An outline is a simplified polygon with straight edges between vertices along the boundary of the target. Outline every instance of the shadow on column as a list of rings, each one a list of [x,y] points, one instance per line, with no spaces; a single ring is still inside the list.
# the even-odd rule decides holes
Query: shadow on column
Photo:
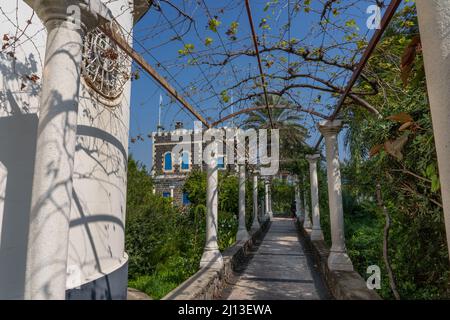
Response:
[[[6,169],[6,187],[4,193],[4,210],[0,214],[0,299],[23,299],[23,291],[25,283],[25,266],[27,255],[27,243],[29,227],[29,218],[35,154],[35,145],[38,120],[36,114],[19,114],[14,116],[0,118],[0,161]]]

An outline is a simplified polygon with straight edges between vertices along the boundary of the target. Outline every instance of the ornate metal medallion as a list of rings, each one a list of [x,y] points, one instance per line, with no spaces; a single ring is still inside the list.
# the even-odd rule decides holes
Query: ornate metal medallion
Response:
[[[84,43],[82,70],[82,74],[88,85],[105,98],[110,99],[115,99],[119,97],[123,91],[123,87],[130,78],[129,71],[129,62],[126,54],[107,36],[103,32],[97,28],[87,34]],[[113,28],[119,31],[119,27],[113,23]]]

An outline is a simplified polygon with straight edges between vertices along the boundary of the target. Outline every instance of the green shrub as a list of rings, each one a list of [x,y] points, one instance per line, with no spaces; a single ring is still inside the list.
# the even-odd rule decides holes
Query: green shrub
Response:
[[[138,163],[130,156],[128,167],[128,177],[126,235],[126,250],[129,256],[129,286],[145,292],[155,299],[161,298],[196,272],[198,269],[205,242],[206,192],[206,181],[204,173],[194,170],[187,179],[185,186],[191,204],[185,211],[172,205],[170,200],[153,194],[153,183],[144,166]],[[219,248],[223,251],[234,243],[237,230],[236,200],[231,201],[237,194],[237,179],[231,175],[221,175],[219,186],[221,194],[220,208],[218,217],[219,229]]]

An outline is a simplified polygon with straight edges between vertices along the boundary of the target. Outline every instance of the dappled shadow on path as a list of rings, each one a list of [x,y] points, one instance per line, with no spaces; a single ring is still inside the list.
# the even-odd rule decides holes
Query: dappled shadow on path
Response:
[[[233,277],[228,281],[228,285],[221,293],[219,299],[244,300],[302,300],[329,299],[330,296],[322,279],[312,260],[312,256],[298,236],[293,219],[285,218],[274,218],[269,231],[261,241],[253,248],[248,260],[240,269],[236,270]]]

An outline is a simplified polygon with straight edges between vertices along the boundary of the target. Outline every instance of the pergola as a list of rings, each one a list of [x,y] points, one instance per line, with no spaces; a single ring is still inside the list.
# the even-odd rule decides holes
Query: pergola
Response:
[[[81,13],[82,33],[78,32],[64,20],[60,20],[59,33],[53,34],[50,26],[47,53],[56,57],[45,62],[46,76],[43,80],[43,87],[41,99],[41,115],[56,113],[65,106],[56,106],[49,103],[48,95],[53,91],[61,92],[64,97],[72,97],[73,102],[77,103],[81,55],[74,51],[71,55],[78,60],[70,64],[71,57],[59,54],[57,49],[71,42],[71,49],[81,45],[83,33],[98,26],[140,67],[154,79],[184,108],[208,128],[213,128],[225,121],[237,116],[257,110],[255,107],[244,108],[211,122],[163,77],[146,60],[112,29],[107,24],[114,19],[99,1],[88,1],[89,5]],[[447,32],[450,22],[450,0],[417,0],[417,4],[430,100],[438,157],[448,244],[450,249],[450,167],[446,164],[450,159],[450,133],[448,129],[450,118],[449,92],[450,80],[450,61],[448,57],[448,49],[450,42]],[[337,119],[347,99],[358,102],[358,96],[352,90],[361,75],[363,69],[401,2],[400,0],[392,0],[386,9],[380,26],[362,53],[356,68],[350,67],[352,74],[344,89],[336,89],[340,96],[329,116],[317,110],[300,106],[295,107],[295,111],[308,113],[323,119],[318,125],[321,137],[314,146],[317,151],[323,136],[325,139],[329,202],[331,222],[332,246],[328,263],[330,270],[353,270],[352,264],[347,254],[345,246],[341,182],[337,141],[342,122]],[[217,208],[218,186],[217,167],[214,161],[208,163],[207,180],[207,239],[201,266],[219,266],[222,262],[217,243]],[[51,120],[54,126],[41,124],[50,120],[43,115],[39,120],[43,129],[38,139],[37,161],[54,156],[54,152],[45,143],[45,139],[51,136],[68,150],[66,156],[67,172],[71,172],[70,167],[73,163],[76,136],[73,130],[65,137],[58,137],[54,128],[76,127],[76,113],[72,115],[64,119],[56,117]],[[261,52],[268,50],[262,46],[254,27],[250,2],[245,0],[246,12],[250,26],[253,49],[245,54],[256,58],[259,73],[255,78],[262,88],[265,105],[258,108],[267,110],[272,123],[271,113],[273,109],[281,107],[268,104],[268,95],[274,93],[281,96],[286,90],[271,90],[261,58]],[[307,155],[310,166],[312,205],[312,224],[309,218],[304,217],[305,225],[311,224],[315,240],[322,238],[319,215],[317,171],[318,154]],[[32,245],[35,250],[27,262],[27,271],[31,274],[50,257],[36,255],[35,252],[40,252],[54,240],[45,237]],[[241,231],[245,229],[245,188],[246,170],[244,165],[240,165],[239,184],[239,223]],[[56,182],[50,181],[44,169],[34,172],[35,190],[44,190],[48,185]],[[63,215],[51,217],[51,226],[60,231],[62,242],[67,235],[67,222]],[[265,191],[265,217],[270,219],[272,213],[270,200],[269,179],[267,179]],[[29,283],[28,298],[38,298],[42,296],[33,289],[40,285],[40,278],[33,278]],[[73,76],[61,75],[57,69],[62,63],[73,66]],[[59,1],[47,1],[43,3],[59,9],[58,14],[66,17],[68,14]],[[37,13],[44,22],[48,19],[48,13],[40,7]],[[40,221],[36,220],[31,223],[30,233],[40,229]],[[324,6],[324,17],[332,8],[333,1],[327,1]],[[64,292],[64,283],[59,283],[59,298]],[[306,51],[303,55],[306,60],[315,58]],[[238,238],[245,239],[247,232],[242,232]],[[40,194],[35,194],[33,198],[39,199]],[[231,59],[232,53],[228,52],[227,57]],[[297,188],[296,198],[300,197]],[[28,1],[33,7],[34,1]],[[257,194],[252,198],[257,201]],[[337,62],[327,61],[332,64]]]

